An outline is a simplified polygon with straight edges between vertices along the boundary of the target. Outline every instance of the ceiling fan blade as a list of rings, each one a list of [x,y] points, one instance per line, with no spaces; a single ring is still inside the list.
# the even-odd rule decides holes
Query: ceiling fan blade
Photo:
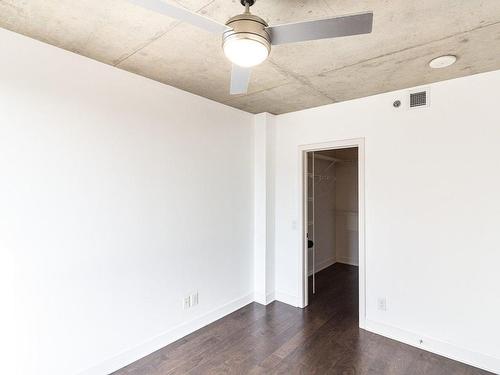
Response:
[[[296,23],[285,24],[276,26],[271,26],[266,29],[270,31],[273,45],[321,39],[371,33],[373,20],[373,12],[360,13],[362,14],[351,15],[319,20]]]
[[[147,9],[187,23],[213,33],[222,33],[228,28],[224,25],[195,13],[183,8],[174,6],[166,3],[160,0],[127,0],[131,3]]]
[[[231,80],[230,93],[231,95],[242,94],[246,93],[247,91],[251,74],[251,68],[241,67],[233,63],[231,75]]]

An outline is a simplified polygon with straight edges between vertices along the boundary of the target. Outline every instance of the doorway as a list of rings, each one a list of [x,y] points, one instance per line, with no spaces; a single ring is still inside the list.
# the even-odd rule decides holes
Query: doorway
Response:
[[[313,302],[315,297],[331,289],[324,286],[332,280],[337,280],[343,274],[355,275],[356,281],[359,277],[358,297],[359,303],[359,324],[363,329],[365,316],[365,279],[364,256],[364,158],[363,140],[352,140],[327,144],[305,146],[301,148],[302,164],[302,216],[303,220],[302,243],[302,282],[303,308]]]

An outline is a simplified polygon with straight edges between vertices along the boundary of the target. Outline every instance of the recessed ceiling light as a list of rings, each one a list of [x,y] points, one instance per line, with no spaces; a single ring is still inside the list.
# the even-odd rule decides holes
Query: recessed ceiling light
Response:
[[[435,58],[429,62],[429,66],[434,69],[438,69],[443,68],[450,66],[456,62],[458,58],[454,55],[446,55]]]

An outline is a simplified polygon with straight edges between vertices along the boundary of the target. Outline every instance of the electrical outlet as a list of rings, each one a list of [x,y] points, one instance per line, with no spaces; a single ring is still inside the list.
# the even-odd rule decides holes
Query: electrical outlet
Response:
[[[199,300],[198,296],[198,292],[196,292],[191,295],[191,306],[195,306],[198,305]]]
[[[382,311],[386,311],[387,309],[387,305],[386,298],[380,297],[377,301],[378,310]]]
[[[184,297],[183,302],[183,306],[184,310],[186,310],[190,308],[191,306],[191,296],[186,296],[188,297]]]

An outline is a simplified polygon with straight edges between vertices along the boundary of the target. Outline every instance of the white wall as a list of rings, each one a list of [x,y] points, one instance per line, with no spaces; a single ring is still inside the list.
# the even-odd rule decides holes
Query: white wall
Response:
[[[274,236],[274,178],[275,174],[274,167],[274,132],[275,124],[273,115],[265,113],[254,116],[253,130],[254,164],[254,233],[254,298],[256,302],[266,305],[274,300]]]
[[[359,243],[358,220],[358,170],[357,161],[350,161],[342,163],[335,164],[336,191],[335,198],[336,213],[335,222],[335,259],[339,262],[358,266]]]
[[[276,296],[298,304],[300,282],[299,269],[300,239],[298,233],[299,195],[299,145],[358,138],[365,138],[366,280],[366,312],[368,328],[416,345],[423,338],[423,347],[500,373],[499,319],[500,313],[500,253],[499,248],[500,198],[499,149],[500,129],[498,106],[498,93],[500,89],[500,71],[433,84],[431,85],[431,107],[418,110],[394,109],[392,103],[406,94],[405,90],[277,116],[276,143]],[[380,296],[387,298],[387,312],[377,311],[377,300]]]
[[[248,114],[0,29],[2,56],[0,60],[0,267],[0,347],[3,372],[7,374],[68,375],[91,368],[87,373],[104,374],[164,345],[174,339],[251,301],[253,290],[252,214],[253,210],[252,167],[252,116]],[[199,290],[200,305],[186,311],[182,309],[182,296],[194,290]]]

